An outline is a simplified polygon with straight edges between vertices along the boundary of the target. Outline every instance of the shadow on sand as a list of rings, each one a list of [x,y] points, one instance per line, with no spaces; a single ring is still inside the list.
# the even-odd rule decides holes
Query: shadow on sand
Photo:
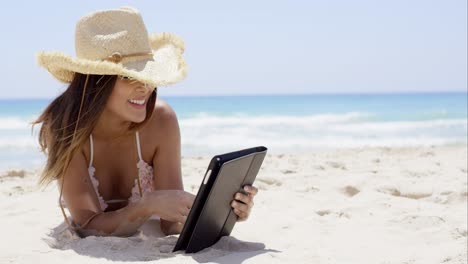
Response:
[[[217,243],[210,247],[196,253],[186,254],[182,251],[172,252],[178,238],[178,235],[165,236],[160,229],[159,220],[150,219],[143,225],[137,233],[129,237],[109,237],[89,236],[85,238],[81,238],[76,234],[69,230],[65,221],[53,229],[42,240],[52,248],[58,250],[72,250],[81,255],[97,258],[104,258],[113,261],[149,261],[172,258],[183,259],[190,256],[194,261],[201,263],[207,263],[207,262],[227,264],[241,263],[246,260],[255,256],[269,252],[281,252],[276,250],[266,249],[264,243],[247,242],[239,240],[232,236],[226,236],[221,238]]]

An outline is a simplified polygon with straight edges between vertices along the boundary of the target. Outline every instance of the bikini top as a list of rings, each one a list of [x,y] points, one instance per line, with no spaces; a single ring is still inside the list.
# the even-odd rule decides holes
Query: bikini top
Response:
[[[138,153],[139,160],[136,165],[138,169],[138,175],[140,182],[139,184],[137,179],[135,179],[134,185],[131,191],[131,195],[129,198],[129,203],[133,203],[137,201],[141,198],[140,191],[141,186],[141,194],[148,192],[154,191],[153,182],[153,168],[142,159],[140,143],[138,131],[136,133],[136,141]],[[115,203],[119,202],[126,201],[125,199],[114,199],[105,201],[99,192],[98,188],[99,184],[98,180],[95,176],[95,172],[96,170],[93,164],[94,148],[92,135],[90,135],[90,159],[88,169],[88,173],[98,199],[102,212],[107,208],[109,203]],[[62,197],[62,205],[66,207],[65,202]]]

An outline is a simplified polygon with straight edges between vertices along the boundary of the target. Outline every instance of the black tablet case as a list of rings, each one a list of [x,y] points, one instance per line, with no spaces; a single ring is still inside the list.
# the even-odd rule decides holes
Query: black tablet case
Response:
[[[183,250],[187,253],[192,253],[197,252],[216,243],[223,236],[229,236],[236,222],[238,217],[234,212],[230,204],[234,198],[235,193],[240,192],[244,193],[246,192],[242,189],[244,185],[252,185],[264,159],[267,151],[266,147],[261,146],[214,156],[211,160],[189,214],[173,251]]]

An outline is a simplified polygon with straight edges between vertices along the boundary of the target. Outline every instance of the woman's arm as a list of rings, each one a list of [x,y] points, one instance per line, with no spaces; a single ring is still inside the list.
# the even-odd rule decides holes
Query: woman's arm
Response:
[[[154,186],[155,190],[184,190],[181,171],[181,142],[179,125],[176,114],[172,108],[167,103],[162,100],[157,100],[156,106],[154,112],[154,123],[156,126],[154,133],[155,136],[161,139],[156,152],[153,159],[154,171]],[[166,235],[179,234],[182,230],[183,224],[179,222],[174,222],[161,219],[160,224],[161,229]]]
[[[109,212],[103,212],[94,217],[90,223],[85,228],[80,230],[81,234],[85,236],[93,235],[98,236],[130,236],[136,233],[138,230],[150,216],[150,215],[141,200],[139,201],[128,205],[118,210]]]

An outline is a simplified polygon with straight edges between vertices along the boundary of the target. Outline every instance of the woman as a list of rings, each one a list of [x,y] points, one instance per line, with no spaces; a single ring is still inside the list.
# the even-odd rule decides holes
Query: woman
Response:
[[[39,136],[39,141],[43,152],[47,154],[47,162],[40,180],[42,184],[57,180],[60,190],[60,205],[67,224],[81,236],[96,235],[130,236],[150,217],[160,217],[161,229],[166,235],[180,233],[195,197],[184,190],[181,173],[180,134],[176,115],[171,107],[164,101],[157,99],[157,86],[174,84],[186,76],[186,65],[182,55],[185,46],[181,39],[170,33],[154,34],[149,36],[139,12],[133,8],[125,7],[115,10],[97,11],[81,18],[76,25],[75,39],[76,59],[59,52],[40,52],[37,61],[59,80],[69,84],[67,89],[50,104],[33,124],[42,123]],[[231,204],[240,221],[247,220],[253,205],[253,198],[259,190],[252,186],[245,186],[248,196],[237,192]],[[67,219],[63,206],[68,208],[72,220]]]

